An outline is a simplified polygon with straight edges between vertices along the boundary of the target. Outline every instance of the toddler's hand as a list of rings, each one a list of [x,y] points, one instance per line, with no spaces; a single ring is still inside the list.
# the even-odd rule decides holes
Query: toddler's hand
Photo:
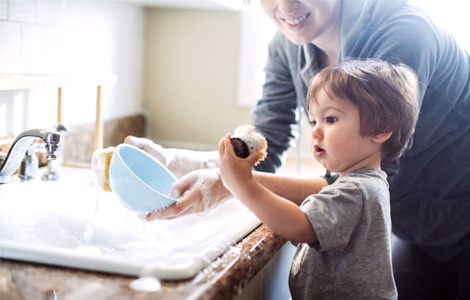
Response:
[[[228,133],[224,138],[220,140],[219,145],[220,166],[220,170],[223,182],[229,190],[233,192],[238,186],[242,185],[247,181],[252,179],[252,170],[253,166],[259,158],[259,155],[256,151],[250,154],[247,158],[243,159],[238,157],[235,153],[231,140],[230,136]]]

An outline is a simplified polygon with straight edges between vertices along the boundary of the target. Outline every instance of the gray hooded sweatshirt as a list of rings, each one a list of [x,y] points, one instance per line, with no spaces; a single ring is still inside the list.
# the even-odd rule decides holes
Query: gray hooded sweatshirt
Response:
[[[418,76],[420,84],[420,113],[412,144],[402,157],[392,163],[383,164],[382,168],[387,173],[390,186],[392,223],[393,232],[402,239],[420,245],[422,249],[435,258],[445,260],[470,247],[470,61],[468,53],[458,46],[451,35],[436,25],[424,12],[402,0],[342,0],[340,61],[355,59],[378,58],[394,63],[402,62],[414,69]],[[281,157],[292,144],[297,133],[299,108],[306,110],[306,93],[309,80],[323,66],[318,54],[322,51],[313,44],[295,45],[278,31],[270,43],[263,94],[252,114],[253,123],[268,140],[268,158],[256,168],[261,171],[274,172],[282,163]]]

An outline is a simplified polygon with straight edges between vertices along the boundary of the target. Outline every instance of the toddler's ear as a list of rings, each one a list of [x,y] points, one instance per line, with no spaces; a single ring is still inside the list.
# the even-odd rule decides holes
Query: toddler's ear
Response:
[[[391,136],[393,132],[394,131],[388,131],[390,132],[381,133],[376,135],[372,137],[372,141],[376,143],[383,143],[388,140]]]

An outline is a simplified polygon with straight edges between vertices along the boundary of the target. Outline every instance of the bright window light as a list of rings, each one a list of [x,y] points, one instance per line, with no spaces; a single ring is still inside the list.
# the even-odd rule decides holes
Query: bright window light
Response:
[[[276,30],[275,26],[269,18],[264,12],[258,3],[245,8],[241,12],[241,26],[238,79],[238,90],[237,101],[240,106],[249,107],[254,106],[256,102],[261,96],[265,75],[263,69],[267,59],[267,53],[268,45]]]
[[[443,1],[441,0],[409,0],[410,3],[422,8],[436,23],[444,29],[452,34],[460,46],[470,52],[470,37],[468,34],[468,28],[470,28],[470,18],[468,18],[468,12],[470,9],[470,1],[454,0]]]
[[[250,107],[255,105],[257,100],[260,98],[265,75],[263,70],[267,57],[267,50],[268,44],[273,35],[276,30],[276,27],[262,9],[258,2],[253,5],[245,8],[242,11],[240,46],[239,72],[238,79],[238,92],[237,101],[240,106]],[[468,28],[470,28],[470,18],[468,18],[468,11],[470,11],[470,1],[454,0],[449,0],[445,2],[441,0],[409,0],[410,3],[422,8],[437,24],[452,34],[460,46],[470,52],[470,37],[468,34]]]

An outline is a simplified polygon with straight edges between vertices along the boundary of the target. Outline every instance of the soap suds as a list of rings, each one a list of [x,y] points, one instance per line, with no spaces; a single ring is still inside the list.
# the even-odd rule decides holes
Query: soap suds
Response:
[[[102,190],[97,193],[93,183],[91,170],[82,170],[78,175],[63,173],[60,181],[43,182],[41,181],[24,183],[0,189],[0,239],[25,244],[33,244],[72,249],[88,254],[99,254],[151,260],[164,260],[168,255],[186,251],[204,241],[210,241],[222,227],[239,222],[239,212],[245,212],[246,208],[238,201],[230,201],[212,211],[205,217],[191,215],[171,220],[161,220],[143,223],[137,215],[124,207],[113,194]]]
[[[159,280],[154,277],[141,277],[132,281],[131,282],[129,286],[133,289],[133,290],[147,292],[152,292],[159,291],[161,288],[161,284]]]
[[[267,147],[268,147],[266,138],[260,133],[256,131],[255,127],[251,125],[245,124],[246,125],[241,125],[236,128],[232,138],[238,138],[244,141],[247,146],[250,153],[257,151],[259,156],[259,160],[257,161],[255,165],[262,161],[266,158],[267,154]]]

